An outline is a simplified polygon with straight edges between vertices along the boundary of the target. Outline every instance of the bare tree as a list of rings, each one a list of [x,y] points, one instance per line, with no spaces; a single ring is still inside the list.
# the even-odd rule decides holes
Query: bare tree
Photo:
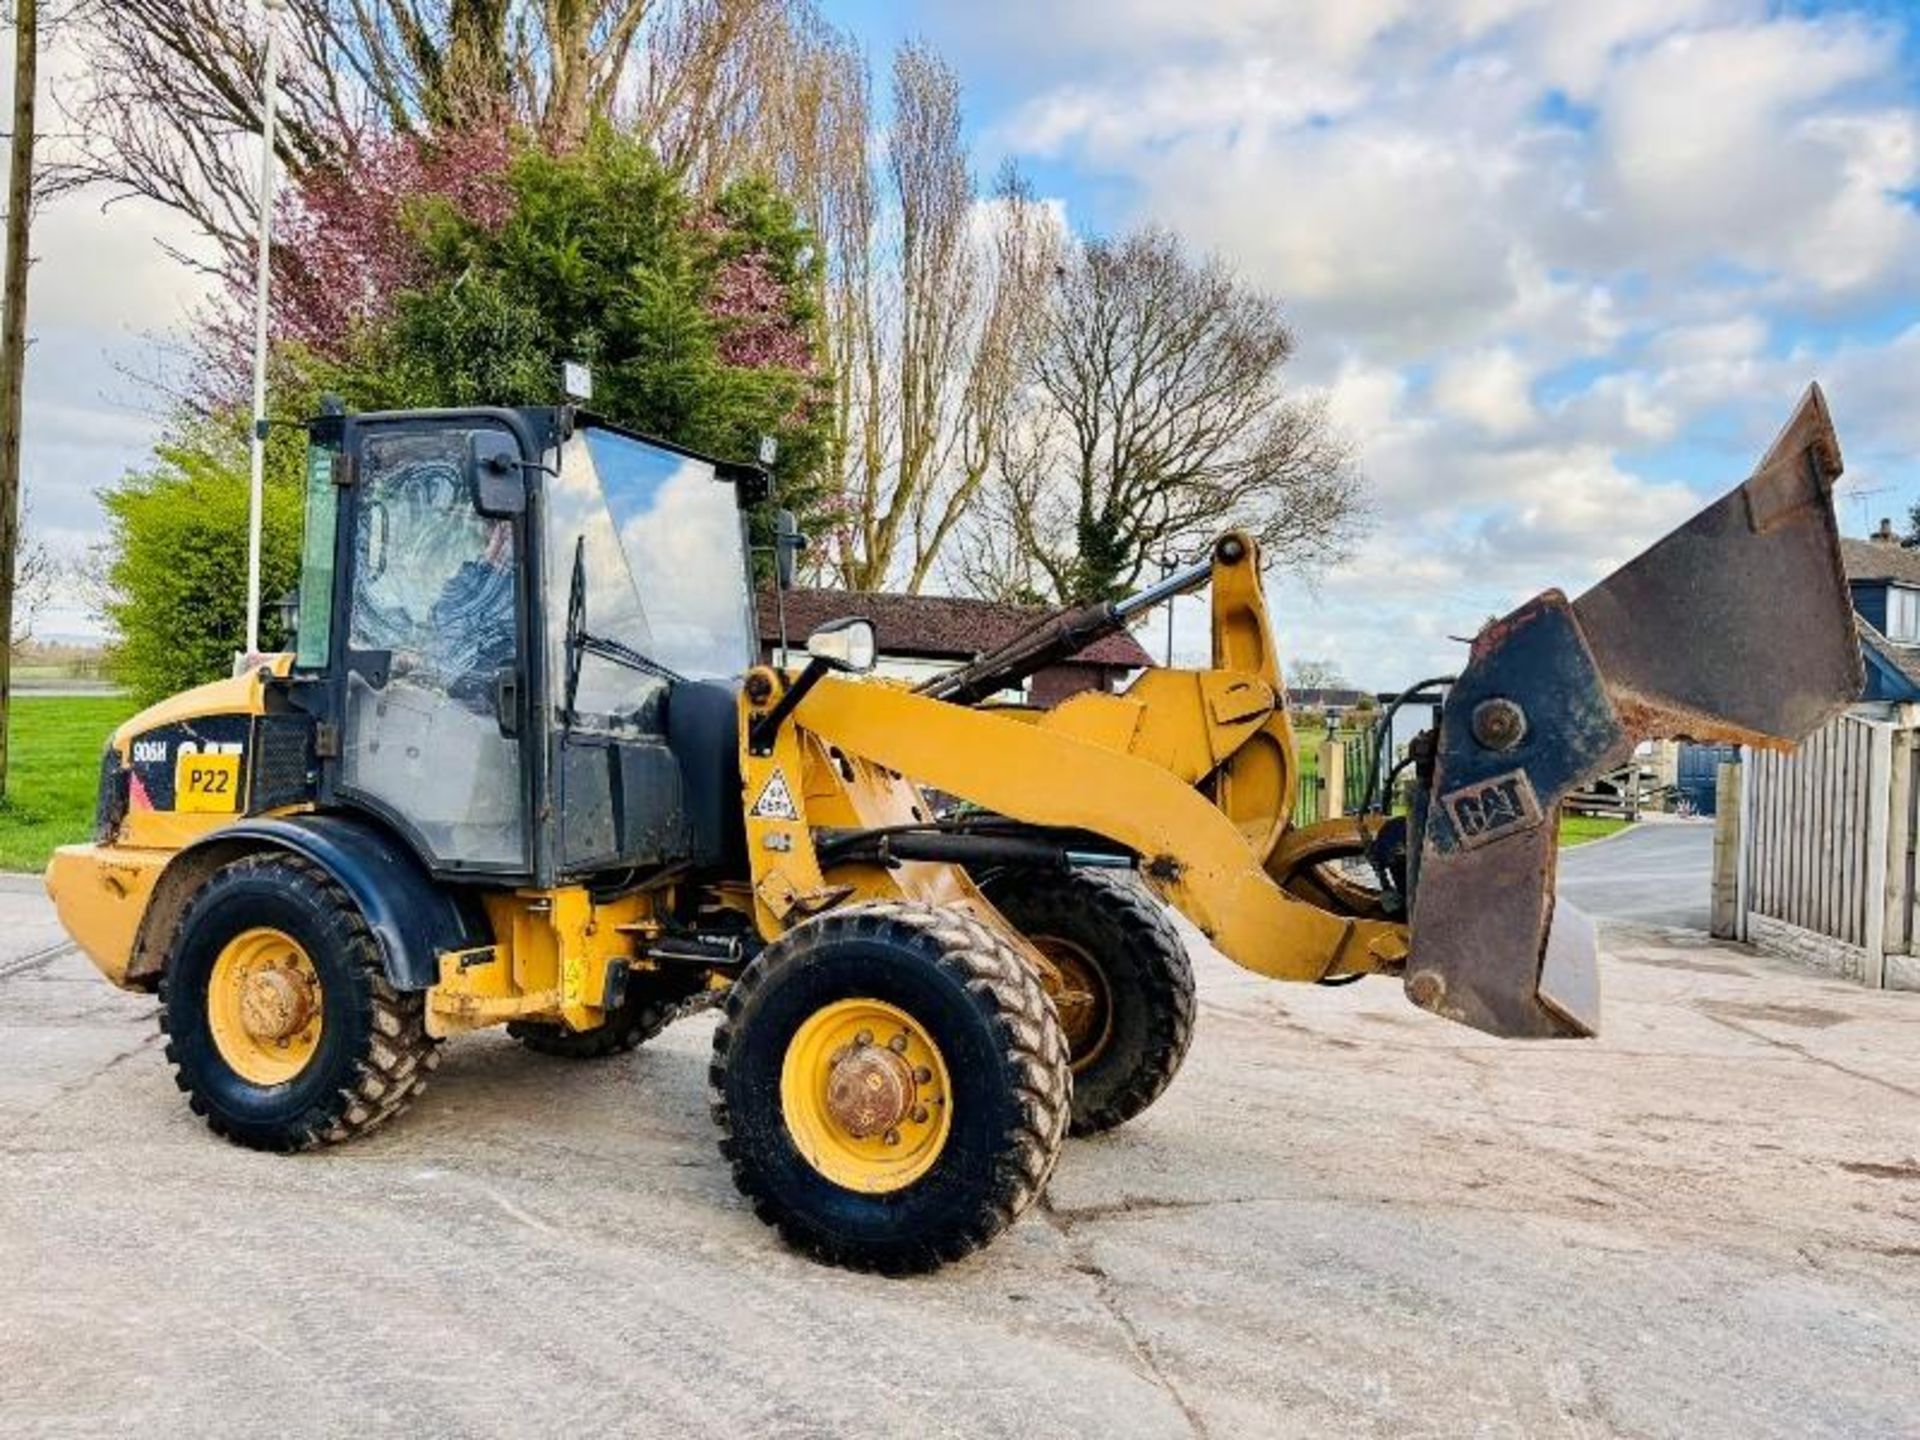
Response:
[[[1349,445],[1329,422],[1321,402],[1289,396],[1280,380],[1294,344],[1276,301],[1245,283],[1219,258],[1196,259],[1167,231],[1147,228],[1118,241],[1091,240],[1068,257],[1057,273],[1037,351],[1026,372],[1019,413],[999,429],[994,480],[956,567],[964,584],[987,593],[1041,593],[1064,602],[1110,597],[1132,588],[1149,565],[1170,552],[1195,551],[1222,528],[1243,527],[1258,536],[1268,563],[1310,568],[1340,555],[1364,530],[1368,515]]]
[[[52,552],[42,543],[25,539],[24,533],[17,554],[10,622],[10,645],[14,650],[33,639],[39,617],[51,600],[62,569]]]
[[[730,54],[728,38],[755,28],[741,18],[790,9],[788,0],[288,0],[288,56],[283,70],[278,157],[296,178],[328,165],[351,169],[357,140],[372,134],[411,133],[514,121],[560,150],[577,143],[595,117],[615,115],[623,87],[630,87],[647,25],[671,29],[688,49]],[[260,127],[263,29],[251,0],[116,0],[94,7],[82,41],[86,81],[68,107],[80,144],[58,171],[66,187],[101,183],[120,194],[143,196],[184,214],[228,252],[244,255],[251,242],[255,189],[253,144]]]
[[[221,263],[250,254],[257,201],[255,146],[261,123],[264,29],[248,0],[120,0],[94,8],[79,43],[86,67],[85,85],[63,102],[77,137],[74,149],[52,171],[64,188],[104,182],[116,195],[143,197],[181,213],[222,246]],[[418,109],[405,78],[414,68],[396,69],[386,49],[357,46],[358,25],[331,0],[290,0],[277,154],[295,176],[344,159],[352,137],[381,119],[405,124]]]
[[[906,46],[896,55],[892,79],[892,118],[883,153],[847,166],[825,231],[831,243],[828,323],[840,393],[836,459],[848,518],[830,552],[841,582],[861,590],[901,582],[912,593],[922,588],[981,487],[1002,437],[1057,247],[1053,225],[1017,175],[1004,172],[990,196],[982,196],[971,172],[962,133],[959,83],[951,68],[925,47]]]
[[[1302,657],[1294,660],[1287,668],[1288,679],[1293,687],[1300,690],[1326,690],[1348,688],[1348,682],[1338,662],[1330,659]]]
[[[836,86],[844,60],[864,64],[859,51],[845,34],[827,23],[809,0],[656,0],[640,43],[632,94],[615,109],[619,122],[648,137],[666,165],[701,191],[711,191],[750,170],[770,174],[791,194],[810,182],[804,163],[816,157],[821,134],[830,132],[847,107]],[[861,119],[865,120],[863,81],[858,81]]]

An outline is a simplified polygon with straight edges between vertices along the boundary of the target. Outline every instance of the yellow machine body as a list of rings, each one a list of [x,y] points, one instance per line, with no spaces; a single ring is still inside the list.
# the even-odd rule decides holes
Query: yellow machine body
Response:
[[[161,993],[175,1075],[211,1128],[256,1149],[292,1150],[345,1139],[386,1121],[419,1093],[444,1037],[500,1024],[534,1051],[573,1059],[619,1054],[707,996],[728,997],[713,1039],[713,1111],[737,1186],[799,1249],[833,1262],[894,1271],[929,1269],[987,1243],[1041,1193],[1064,1136],[1121,1125],[1153,1104],[1185,1058],[1196,1003],[1187,946],[1151,893],[1246,970],[1299,983],[1399,974],[1413,1004],[1502,1037],[1581,1037],[1599,1024],[1593,927],[1556,906],[1553,882],[1561,801],[1659,735],[1790,745],[1852,700],[1862,682],[1830,499],[1840,455],[1816,390],[1750,479],[1576,601],[1549,590],[1483,630],[1421,733],[1386,774],[1396,701],[1381,722],[1360,815],[1295,826],[1300,761],[1254,538],[1229,532],[1202,563],[1136,596],[1051,615],[991,653],[914,689],[869,677],[875,636],[856,614],[815,631],[804,668],[747,668],[745,511],[768,478],[560,410],[404,413],[314,421],[298,651],[148,708],[116,732],[104,758],[95,840],[58,851],[46,878],[64,926],[112,983]],[[1210,587],[1211,663],[1147,670],[1123,693],[1083,693],[1044,711],[992,699],[1171,595]],[[1788,579],[1801,604],[1771,617],[1751,598]],[[679,642],[684,673],[648,649]]]
[[[829,677],[811,689],[766,755],[753,754],[748,731],[793,680],[769,668],[742,691],[740,724],[742,792],[751,873],[705,897],[710,905],[751,911],[763,939],[850,900],[902,899],[961,907],[1004,932],[1044,972],[1051,968],[996,913],[960,865],[918,860],[821,866],[812,837],[817,829],[875,830],[929,821],[923,785],[1034,823],[1099,833],[1141,855],[1148,884],[1236,961],[1266,976],[1297,980],[1397,968],[1408,953],[1403,925],[1334,914],[1289,893],[1285,859],[1299,763],[1253,545],[1246,540],[1237,563],[1215,562],[1212,668],[1153,669],[1124,694],[1084,693],[1049,711],[961,708],[882,683]],[[651,968],[646,952],[675,896],[671,887],[604,901],[577,886],[485,894],[493,947],[444,952],[426,1004],[429,1030],[438,1036],[519,1020],[547,1021],[586,1031],[601,1022],[608,967]],[[63,924],[109,980],[129,988],[151,988],[182,903],[209,870],[242,852],[205,843],[236,818],[236,810],[132,805],[114,842],[62,847],[47,875]],[[124,761],[140,737],[179,724],[263,713],[266,676],[258,672],[177,695],[126,722],[111,742]],[[1349,853],[1359,830],[1349,821],[1329,825]]]

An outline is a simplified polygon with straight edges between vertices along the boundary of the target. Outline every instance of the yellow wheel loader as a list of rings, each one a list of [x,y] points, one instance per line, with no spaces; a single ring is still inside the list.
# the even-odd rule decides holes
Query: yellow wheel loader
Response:
[[[1290,823],[1300,767],[1253,540],[1224,534],[1206,562],[1130,600],[1072,610],[917,690],[871,677],[876,637],[857,611],[811,635],[801,668],[757,664],[745,513],[766,500],[766,475],[645,438],[570,408],[322,415],[312,422],[295,651],[147,709],[115,733],[102,761],[95,840],[59,851],[47,877],[65,927],[115,985],[158,993],[167,1056],[192,1108],[234,1143],[283,1152],[350,1138],[390,1119],[419,1093],[446,1037],[496,1024],[544,1055],[593,1058],[627,1050],[706,997],[725,997],[710,1065],[713,1115],[739,1187],[795,1248],[827,1262],[892,1272],[929,1269],[987,1243],[1041,1193],[1066,1134],[1120,1125],[1150,1105],[1178,1071],[1193,1029],[1193,979],[1170,907],[1243,967],[1294,982],[1398,976],[1414,1004],[1501,1036],[1582,1036],[1598,1023],[1592,928],[1553,903],[1559,801],[1656,734],[1790,744],[1856,696],[1862,679],[1829,498],[1840,456],[1816,390],[1749,480],[1577,601],[1550,590],[1482,631],[1427,728],[1397,757],[1389,716],[1360,814],[1298,829]],[[1211,585],[1212,664],[1148,670],[1123,694],[1085,693],[1044,712],[998,701],[1030,675],[1168,597]]]

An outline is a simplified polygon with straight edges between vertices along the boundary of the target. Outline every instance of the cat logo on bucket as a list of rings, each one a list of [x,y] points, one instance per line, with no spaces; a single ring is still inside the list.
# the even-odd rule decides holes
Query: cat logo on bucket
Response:
[[[1462,847],[1473,848],[1535,825],[1541,820],[1541,810],[1533,788],[1524,770],[1515,770],[1450,792],[1441,801]]]

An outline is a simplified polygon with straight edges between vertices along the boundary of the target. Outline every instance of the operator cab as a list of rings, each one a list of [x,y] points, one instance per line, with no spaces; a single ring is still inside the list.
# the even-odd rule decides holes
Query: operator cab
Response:
[[[295,661],[287,689],[290,709],[311,716],[322,805],[363,811],[400,835],[436,875],[548,885],[569,877],[717,865],[739,844],[736,688],[756,657],[745,510],[766,497],[766,474],[653,440],[567,408],[321,416],[312,429]]]

